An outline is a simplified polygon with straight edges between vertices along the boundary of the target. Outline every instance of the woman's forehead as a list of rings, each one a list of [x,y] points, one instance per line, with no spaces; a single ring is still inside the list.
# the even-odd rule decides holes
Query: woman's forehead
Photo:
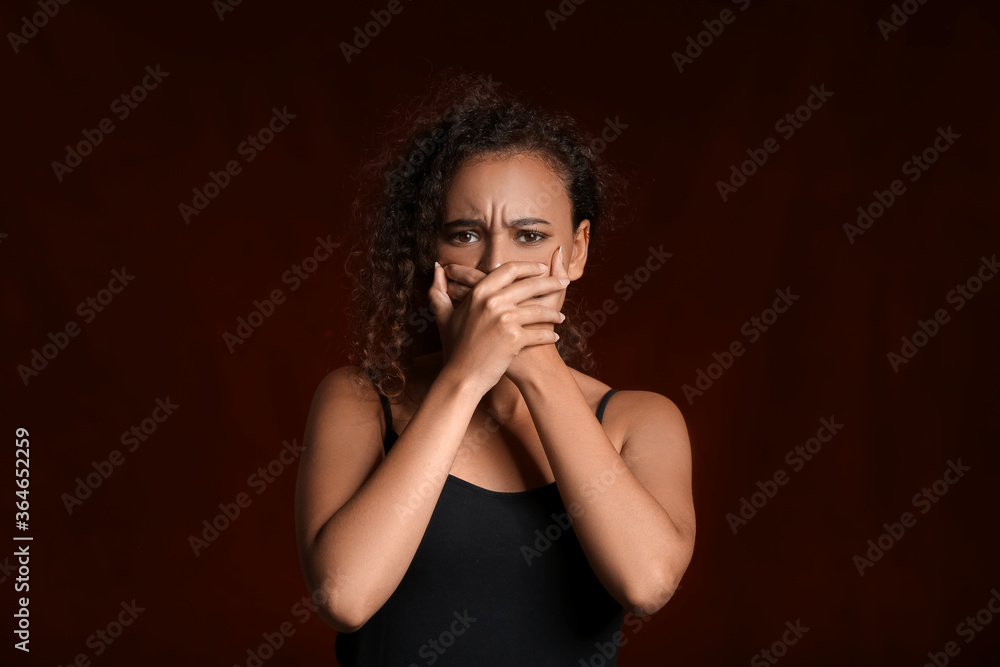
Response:
[[[545,160],[533,155],[516,155],[507,157],[492,157],[475,159],[464,164],[456,171],[445,198],[446,219],[457,217],[486,220],[498,216],[507,219],[534,217],[545,219],[568,217],[570,213],[570,202],[563,182]]]

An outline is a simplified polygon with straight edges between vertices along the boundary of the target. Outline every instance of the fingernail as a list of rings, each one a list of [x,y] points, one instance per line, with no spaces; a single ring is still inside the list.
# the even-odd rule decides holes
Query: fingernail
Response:
[[[538,263],[540,269],[544,270],[548,269],[548,266],[546,264],[542,263]]]
[[[560,313],[561,318],[561,322],[564,322],[566,318],[565,314],[564,313]]]
[[[560,278],[559,281],[561,285],[565,287],[566,286],[572,282],[567,278]]]
[[[440,262],[435,261],[435,267],[437,267],[442,266],[438,263]]]

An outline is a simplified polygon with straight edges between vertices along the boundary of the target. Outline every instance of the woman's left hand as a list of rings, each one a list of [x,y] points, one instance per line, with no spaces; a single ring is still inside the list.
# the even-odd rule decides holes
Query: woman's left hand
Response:
[[[544,371],[544,363],[555,357],[560,358],[554,344],[550,345],[524,347],[510,363],[505,375],[516,384],[525,377],[527,373]],[[457,306],[478,282],[488,274],[477,269],[458,264],[443,265],[447,279],[447,292]],[[562,255],[562,247],[553,252],[548,263],[550,276],[569,278]],[[535,297],[530,300],[559,310],[564,302],[564,288],[539,297]],[[543,328],[554,329],[554,323],[538,323],[524,326],[527,328]]]

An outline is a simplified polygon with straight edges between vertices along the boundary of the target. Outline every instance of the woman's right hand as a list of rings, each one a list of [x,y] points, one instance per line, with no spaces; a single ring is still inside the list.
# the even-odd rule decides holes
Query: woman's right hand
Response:
[[[428,294],[431,307],[434,312],[442,342],[445,367],[454,369],[459,376],[474,379],[474,386],[484,394],[498,382],[515,356],[526,346],[552,344],[559,338],[551,329],[526,329],[523,325],[544,322],[559,323],[563,318],[557,309],[538,303],[522,303],[528,300],[566,287],[557,276],[548,276],[549,267],[535,262],[513,261],[501,265],[480,280],[456,308],[448,294],[444,268],[435,264],[434,279]]]

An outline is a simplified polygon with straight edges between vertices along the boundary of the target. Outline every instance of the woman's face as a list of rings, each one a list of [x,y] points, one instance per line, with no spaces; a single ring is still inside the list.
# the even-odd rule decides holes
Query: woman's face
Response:
[[[518,155],[510,157],[477,158],[462,165],[457,172],[445,197],[443,222],[437,242],[437,261],[441,264],[459,264],[488,273],[509,261],[533,261],[552,266],[558,246],[563,248],[563,263],[571,280],[582,277],[587,251],[585,230],[589,230],[590,221],[582,220],[574,236],[571,215],[571,206],[565,187],[554,171],[542,160],[532,155]]]

